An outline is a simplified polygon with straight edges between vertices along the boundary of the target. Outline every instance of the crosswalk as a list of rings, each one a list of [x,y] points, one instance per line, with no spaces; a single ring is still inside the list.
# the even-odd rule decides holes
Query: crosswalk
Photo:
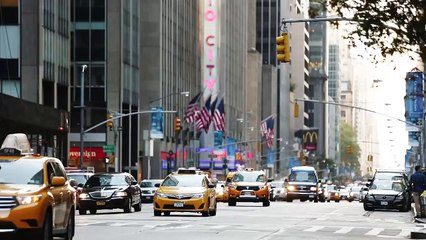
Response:
[[[139,220],[123,221],[118,222],[105,220],[91,219],[93,220],[83,220],[77,221],[76,226],[77,228],[90,226],[117,227],[133,227],[144,230],[151,231],[167,231],[171,230],[176,231],[217,231],[251,231],[266,232],[268,231],[272,233],[269,239],[276,239],[273,237],[282,234],[287,234],[293,232],[302,232],[308,235],[325,233],[330,234],[330,233],[335,234],[338,239],[344,236],[352,236],[386,238],[392,238],[396,239],[401,238],[409,238],[410,232],[421,228],[422,227],[399,228],[395,228],[365,227],[343,226],[332,226],[320,225],[316,226],[308,225],[295,225],[283,226],[277,229],[269,228],[266,229],[260,226],[257,228],[252,226],[249,230],[245,225],[231,225],[207,223],[202,223],[198,222],[181,220],[177,222],[173,220],[168,221],[162,220],[143,221]]]

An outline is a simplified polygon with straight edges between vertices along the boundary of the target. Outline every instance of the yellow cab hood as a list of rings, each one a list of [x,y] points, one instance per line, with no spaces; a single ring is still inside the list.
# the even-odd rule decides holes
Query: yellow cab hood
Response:
[[[193,194],[205,192],[205,188],[201,187],[167,187],[161,186],[157,191],[157,192],[171,194]]]
[[[234,182],[234,185],[237,186],[257,186],[261,187],[267,185],[263,182]]]
[[[0,196],[13,196],[29,194],[35,193],[40,191],[45,186],[41,185],[37,185],[17,184],[0,184]]]

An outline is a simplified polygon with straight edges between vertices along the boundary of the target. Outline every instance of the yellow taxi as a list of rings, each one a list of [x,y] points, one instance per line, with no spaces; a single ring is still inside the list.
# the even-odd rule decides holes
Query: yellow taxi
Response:
[[[270,206],[270,197],[268,181],[266,174],[262,171],[255,171],[252,169],[245,169],[247,170],[234,172],[229,180],[228,189],[228,206],[236,206],[236,202],[262,202],[263,206],[266,207]]]
[[[75,215],[76,197],[74,188],[69,185],[64,167],[61,161],[58,158],[41,156],[31,153],[29,142],[25,134],[9,134],[3,143],[0,150],[0,239],[3,237],[15,236],[14,239],[19,239],[20,234],[31,236],[32,239],[52,239],[53,236],[63,237],[68,240],[73,239],[75,228]]]
[[[207,175],[190,169],[186,170],[179,169],[176,173],[172,173],[165,178],[160,186],[157,190],[154,196],[153,202],[154,216],[161,216],[162,213],[167,216],[172,212],[195,212],[200,213],[204,216],[216,216],[217,207],[215,187],[208,178]]]

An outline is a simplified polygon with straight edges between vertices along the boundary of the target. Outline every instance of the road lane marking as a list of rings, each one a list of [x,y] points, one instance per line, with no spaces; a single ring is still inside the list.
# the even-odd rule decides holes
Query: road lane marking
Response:
[[[342,228],[336,231],[335,233],[338,234],[344,234],[348,233],[353,229],[355,228],[353,227],[342,227]]]
[[[405,229],[401,229],[401,232],[395,237],[405,237],[410,236],[411,232],[412,229],[403,228]]]
[[[308,229],[303,230],[306,232],[315,232],[319,230],[324,228],[324,226],[315,226]]]
[[[276,236],[281,234],[286,231],[284,230],[286,229],[283,228],[279,229],[279,230],[272,233],[260,239],[261,240],[267,240],[276,239]]]
[[[214,226],[210,226],[211,229],[219,229],[229,227],[226,225],[218,225]]]
[[[374,236],[375,236],[382,232],[383,230],[384,232],[384,228],[373,228],[373,229],[366,233],[365,235]]]

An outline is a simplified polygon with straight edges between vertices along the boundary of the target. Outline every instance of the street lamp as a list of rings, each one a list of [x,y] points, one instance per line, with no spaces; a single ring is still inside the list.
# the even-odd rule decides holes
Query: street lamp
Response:
[[[149,105],[150,105],[155,102],[169,97],[175,95],[185,95],[183,96],[188,97],[190,93],[188,92],[190,91],[183,91],[181,92],[177,92],[171,93],[165,96],[151,100],[149,101]]]
[[[84,106],[84,85],[85,87],[84,80],[84,74],[85,70],[87,67],[87,65],[83,65],[82,68],[81,74],[80,89],[80,169],[84,168],[83,167],[84,155]]]

